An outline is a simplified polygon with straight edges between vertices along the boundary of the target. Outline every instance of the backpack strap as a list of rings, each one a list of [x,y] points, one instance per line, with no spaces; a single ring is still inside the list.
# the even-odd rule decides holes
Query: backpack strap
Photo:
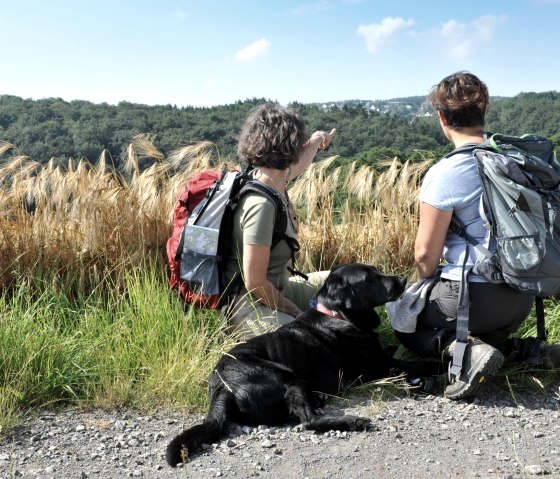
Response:
[[[461,280],[459,287],[459,294],[457,310],[456,341],[453,353],[453,357],[450,363],[448,372],[450,379],[458,379],[460,375],[463,365],[464,354],[468,343],[469,329],[468,325],[469,321],[469,284],[468,277],[472,268],[465,267],[469,257],[469,243],[466,230],[461,221],[453,214],[450,225],[450,229],[459,236],[465,240],[465,254],[462,267]],[[456,148],[442,158],[447,158],[459,153],[468,152],[472,152],[481,145],[477,143],[469,143]]]
[[[494,255],[490,251],[467,232],[466,228],[458,217],[454,214],[451,219],[450,230],[465,240],[465,254],[462,267],[461,281],[459,288],[459,297],[457,309],[457,322],[456,333],[457,339],[452,361],[449,370],[449,374],[457,378],[461,372],[464,353],[467,345],[469,332],[468,324],[469,320],[469,275],[473,271],[474,266],[467,268],[466,264],[470,255],[469,248],[469,244],[486,257],[491,259]],[[504,281],[499,272],[492,272],[493,280],[497,282]]]
[[[544,303],[543,297],[536,296],[535,299],[535,307],[537,327],[537,336],[535,340],[534,344],[527,360],[530,365],[536,366],[539,364],[540,356],[540,350],[542,343],[547,340],[547,334],[545,326],[545,322]]]
[[[477,241],[474,237],[467,233],[466,229],[456,215],[453,215],[451,221],[449,229],[450,229],[456,234],[464,240],[471,245],[480,253],[484,256],[491,259],[494,255],[488,249],[488,248],[481,243]]]
[[[450,224],[449,229],[464,240],[466,241],[468,249],[468,244],[474,247],[480,254],[494,263],[495,259],[495,254],[490,251],[486,246],[478,241],[471,235],[467,233],[466,229],[456,215],[453,215]],[[481,267],[476,261],[471,271],[475,274],[484,276],[489,281],[493,283],[504,282],[503,276],[501,272],[498,268],[488,269],[481,269]],[[480,214],[484,221],[486,220],[481,207]]]
[[[471,271],[472,267],[465,267],[469,257],[469,244],[467,240],[465,250],[465,254],[462,266],[461,282],[459,288],[459,294],[457,310],[456,341],[453,353],[453,357],[449,367],[449,377],[459,378],[463,365],[464,354],[468,343],[469,329],[468,325],[469,321],[469,284],[468,277]],[[455,228],[459,229],[464,233],[462,237],[466,238],[466,230],[459,219],[455,216],[452,217],[451,229],[455,232]]]
[[[296,239],[290,237],[286,234],[287,224],[287,214],[286,207],[278,192],[264,183],[249,178],[242,187],[235,199],[236,203],[246,192],[256,192],[268,198],[275,205],[276,215],[272,238],[271,249],[273,249],[282,239],[285,239],[293,253],[299,251],[300,246]]]
[[[493,254],[483,245],[474,239],[471,235],[467,233],[466,228],[458,217],[454,214],[451,219],[450,228],[453,232],[465,240],[465,254],[462,267],[461,281],[459,288],[459,296],[457,310],[456,343],[452,360],[449,369],[449,375],[458,378],[462,369],[464,353],[468,342],[469,328],[469,276],[474,267],[466,267],[467,262],[470,255],[469,244],[475,247],[481,253],[488,258],[492,258]],[[499,282],[499,277],[494,279]]]
[[[459,354],[457,346],[454,351],[453,362],[448,372],[456,376],[460,373],[464,351],[464,347],[460,338],[468,336],[468,275],[472,270],[472,268],[466,270],[465,265],[468,255],[468,242],[472,245],[479,251],[486,256],[490,258],[494,255],[470,235],[469,235],[459,219],[454,215],[451,220],[450,229],[459,236],[467,241],[465,259],[463,264],[462,277],[459,292],[459,300],[457,312],[457,345],[461,344]],[[533,344],[532,349],[527,359],[528,364],[537,366],[540,359],[540,350],[542,343],[547,340],[547,333],[545,325],[545,319],[544,302],[543,297],[537,296],[535,299],[535,308],[537,331],[537,335]],[[504,282],[503,276],[498,272],[492,273],[492,279],[497,282]],[[465,308],[464,300],[467,300],[467,307]]]
[[[455,149],[454,149],[443,157],[443,158],[447,158],[459,153],[470,152],[474,151],[477,148],[483,147],[484,143],[467,143]]]

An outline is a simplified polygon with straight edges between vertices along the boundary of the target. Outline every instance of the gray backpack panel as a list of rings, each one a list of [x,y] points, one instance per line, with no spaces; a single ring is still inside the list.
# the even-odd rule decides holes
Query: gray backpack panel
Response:
[[[504,280],[514,288],[532,295],[548,296],[560,293],[560,168],[549,142],[538,137],[523,137],[523,146],[529,151],[524,151],[510,143],[505,143],[503,138],[495,136],[473,151],[483,186],[483,202],[488,218],[490,234],[495,236],[497,245],[497,257],[493,259],[501,271]],[[532,155],[532,146],[536,149],[540,156]],[[550,145],[547,150],[543,146],[546,142]],[[494,151],[497,146],[501,152]]]

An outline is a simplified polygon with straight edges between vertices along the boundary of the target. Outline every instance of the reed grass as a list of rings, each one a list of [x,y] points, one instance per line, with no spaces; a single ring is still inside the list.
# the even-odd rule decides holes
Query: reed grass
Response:
[[[65,290],[75,294],[90,291],[109,277],[117,289],[122,288],[124,273],[133,267],[142,267],[146,258],[156,258],[165,264],[164,247],[170,232],[173,206],[188,177],[200,169],[236,166],[220,158],[214,144],[205,142],[187,146],[171,153],[168,159],[154,147],[150,136],[138,135],[129,145],[123,174],[116,172],[108,152],[102,153],[95,165],[84,159],[62,163],[54,158],[44,166],[18,153],[13,145],[0,144],[0,153],[17,152],[13,156],[4,158],[0,168],[0,288],[12,288],[17,277],[48,277]],[[313,165],[290,188],[291,198],[305,215],[301,225],[301,265],[308,270],[326,269],[340,263],[360,261],[376,264],[386,272],[409,271],[412,259],[412,242],[417,221],[417,184],[428,163],[403,164],[395,158],[381,174],[376,168],[351,165],[347,172],[333,166],[334,158]],[[139,170],[139,159],[153,158],[152,166],[143,171]]]

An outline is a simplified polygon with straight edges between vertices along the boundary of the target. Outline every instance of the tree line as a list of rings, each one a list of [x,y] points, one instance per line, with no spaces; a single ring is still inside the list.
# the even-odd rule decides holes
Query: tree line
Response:
[[[268,100],[254,98],[232,104],[213,107],[179,107],[171,105],[152,106],[122,102],[117,105],[97,104],[86,101],[65,101],[59,98],[34,100],[0,94],[0,140],[14,144],[21,153],[43,163],[54,157],[65,159],[85,157],[94,162],[103,150],[108,150],[117,165],[124,158],[127,146],[133,136],[142,133],[155,135],[154,144],[165,154],[183,146],[203,140],[214,141],[223,157],[235,158],[238,133],[247,114],[253,107]],[[336,127],[338,132],[332,147],[322,155],[339,155],[342,161],[358,161],[371,164],[381,159],[398,156],[402,159],[417,159],[427,153],[438,156],[450,150],[450,146],[424,97],[411,97],[384,103],[399,106],[392,109],[382,109],[383,102],[362,102],[358,100],[325,105],[293,103],[289,105],[299,111],[304,118],[309,132]],[[508,98],[494,98],[489,107],[486,126],[489,131],[510,134],[534,133],[549,137],[558,145],[560,141],[560,92],[546,92],[542,93],[524,93]]]

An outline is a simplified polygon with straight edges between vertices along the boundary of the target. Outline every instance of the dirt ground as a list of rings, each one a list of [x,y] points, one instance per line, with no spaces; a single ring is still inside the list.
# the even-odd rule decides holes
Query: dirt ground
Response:
[[[209,445],[182,467],[173,470],[165,462],[164,455],[167,442],[184,427],[202,420],[203,415],[171,414],[160,411],[150,415],[141,415],[132,411],[82,410],[73,409],[45,410],[30,418],[0,442],[0,478],[118,478],[133,477],[156,478],[334,478],[501,478],[560,477],[560,380],[544,388],[514,392],[517,388],[502,378],[492,378],[476,400],[452,402],[439,395],[392,394],[384,390],[331,401],[325,410],[325,414],[355,414],[371,417],[375,428],[367,432],[331,432],[318,435],[294,425],[252,428],[233,425],[230,435],[217,444]]]

